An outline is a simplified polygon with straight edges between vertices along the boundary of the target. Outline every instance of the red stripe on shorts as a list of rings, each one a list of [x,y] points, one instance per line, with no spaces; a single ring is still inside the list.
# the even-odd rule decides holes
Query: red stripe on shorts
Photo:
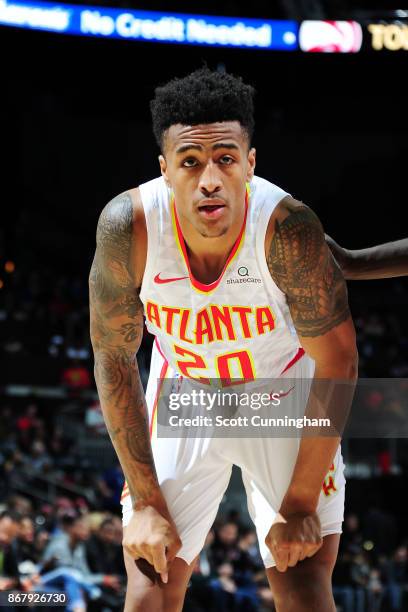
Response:
[[[283,374],[297,362],[305,353],[304,349],[300,347],[297,353],[290,362],[286,365],[284,369],[282,370],[281,375]]]

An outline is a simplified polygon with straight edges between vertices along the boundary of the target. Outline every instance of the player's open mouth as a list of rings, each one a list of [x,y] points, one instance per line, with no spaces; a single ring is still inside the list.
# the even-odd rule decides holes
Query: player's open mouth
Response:
[[[198,210],[200,214],[208,218],[218,218],[222,213],[224,208],[226,208],[225,204],[221,203],[219,201],[213,204],[203,204],[198,206]]]

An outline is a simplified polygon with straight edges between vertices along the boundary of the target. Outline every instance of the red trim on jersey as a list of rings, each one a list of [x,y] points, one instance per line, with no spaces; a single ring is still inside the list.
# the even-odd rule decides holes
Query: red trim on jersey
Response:
[[[287,370],[293,366],[305,353],[304,349],[300,347],[298,350],[298,351],[291,361],[288,363],[282,371],[280,375],[284,374]]]
[[[165,360],[162,366],[160,374],[160,381],[157,388],[155,399],[152,412],[152,416],[149,430],[150,434],[150,439],[152,438],[153,426],[154,421],[156,412],[157,410],[157,406],[160,394],[162,389],[163,383],[168,366],[169,365],[167,360]]]
[[[158,341],[158,340],[156,335],[155,338],[154,342],[158,350],[164,361],[167,361],[167,359],[162,351],[162,350]]]
[[[247,188],[245,199],[245,207],[244,220],[241,229],[220,275],[216,280],[209,284],[205,284],[197,280],[194,276],[191,270],[190,263],[188,258],[186,246],[182,232],[180,227],[175,204],[173,199],[173,209],[176,228],[178,239],[184,258],[189,274],[191,284],[197,289],[203,292],[209,292],[216,288],[219,284],[230,262],[236,253],[241,243],[246,225],[248,206],[248,190]]]

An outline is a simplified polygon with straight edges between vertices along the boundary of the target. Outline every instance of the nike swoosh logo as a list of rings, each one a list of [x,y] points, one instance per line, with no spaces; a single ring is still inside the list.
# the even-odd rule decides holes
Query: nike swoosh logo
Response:
[[[275,393],[275,399],[279,399],[280,398],[285,397],[290,394],[290,392],[296,387],[294,386],[290,388],[286,393],[282,392],[278,394],[277,394],[272,391],[270,394],[270,398],[272,399],[272,397]]]
[[[189,277],[187,276],[182,277],[164,278],[166,279],[160,278],[160,273],[158,273],[154,278],[154,282],[160,284],[168,283],[180,280],[186,279]]]

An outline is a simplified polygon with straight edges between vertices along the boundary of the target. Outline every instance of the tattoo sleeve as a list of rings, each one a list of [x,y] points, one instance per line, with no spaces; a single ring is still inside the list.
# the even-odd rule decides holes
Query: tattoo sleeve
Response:
[[[286,295],[288,304],[296,330],[302,336],[314,337],[324,334],[348,318],[350,314],[348,306],[347,291],[344,279],[325,242],[324,231],[316,215],[306,206],[296,206],[288,202],[286,206],[288,215],[281,221],[276,221],[270,249],[267,259],[268,266],[272,277],[278,286]]]
[[[105,207],[100,216],[97,229],[97,246],[89,277],[90,313],[90,325],[91,339],[94,352],[94,373],[105,423],[126,478],[133,503],[139,502],[146,503],[157,496],[159,488],[155,471],[148,428],[147,410],[136,359],[136,353],[140,345],[143,331],[143,307],[139,297],[140,288],[136,287],[133,252],[136,247],[133,228],[133,207],[130,193],[125,193],[116,197]]]

